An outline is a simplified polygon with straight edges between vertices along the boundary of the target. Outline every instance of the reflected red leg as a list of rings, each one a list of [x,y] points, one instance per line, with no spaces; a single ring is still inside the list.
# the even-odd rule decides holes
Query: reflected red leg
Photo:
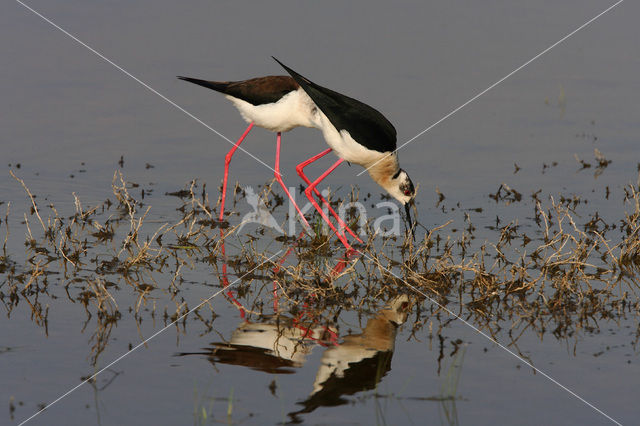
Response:
[[[337,221],[341,228],[346,229],[358,242],[363,243],[363,242],[346,224],[336,213],[332,208],[328,202],[314,186],[314,192],[328,209],[328,210]],[[298,175],[309,185],[311,185],[311,182],[304,173],[304,168],[311,163],[316,161],[331,152],[333,150],[329,148],[328,149],[318,154],[299,164],[296,168]]]
[[[296,246],[298,242],[303,236],[305,232],[301,232],[299,236],[297,241],[293,243],[278,262],[276,266],[273,269],[273,274],[277,274],[280,270],[281,265],[285,262],[286,259]],[[273,300],[274,313],[277,314],[278,312],[278,297],[277,292],[278,288],[276,278],[273,281],[273,292],[274,302]]]
[[[332,270],[331,275],[335,276],[341,273],[345,268],[351,259],[357,255],[359,255],[357,251],[352,249],[350,250],[348,249],[345,254],[345,258],[340,260]]]
[[[314,326],[317,322],[312,315],[308,315],[309,305],[305,299],[301,313],[292,321],[296,328],[304,331],[302,338],[310,339],[322,346],[329,346],[323,341],[329,340],[330,344],[338,346],[338,335],[327,326],[323,326],[324,333],[319,337],[314,337],[314,331],[311,327],[313,326],[306,327],[300,324],[304,316],[308,316],[310,321],[311,319]],[[316,294],[311,294],[310,297],[315,298]],[[327,335],[329,336],[327,340]]]
[[[234,145],[228,152],[225,157],[225,165],[223,181],[223,187],[221,201],[219,219],[221,222],[224,218],[224,210],[226,195],[229,167],[232,158],[235,152],[239,146],[248,134],[253,127],[254,123],[252,122]]]
[[[223,256],[222,275],[222,279],[224,288],[226,288],[230,285],[228,278],[227,265],[227,261],[225,247],[224,235],[224,231],[220,228],[220,237],[222,241],[221,250]],[[244,308],[237,300],[230,289],[226,293],[226,294],[239,311],[242,319],[245,319],[246,314]]]

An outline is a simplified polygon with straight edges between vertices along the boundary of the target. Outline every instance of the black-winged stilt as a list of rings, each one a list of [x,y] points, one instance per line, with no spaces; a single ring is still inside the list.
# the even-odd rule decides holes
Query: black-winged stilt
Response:
[[[223,93],[234,105],[249,124],[246,130],[226,155],[219,220],[223,220],[230,161],[236,150],[246,137],[254,125],[259,126],[271,131],[277,132],[276,153],[274,171],[274,176],[285,192],[299,214],[303,224],[309,229],[311,228],[284,183],[280,171],[281,133],[288,131],[296,127],[313,127],[318,128],[318,114],[316,106],[306,93],[290,76],[265,76],[242,81],[226,82],[210,81],[181,76],[177,78]],[[346,228],[354,238],[361,242],[357,235],[351,231],[316,189],[315,192],[341,226]]]
[[[296,208],[304,224],[308,227],[309,225],[284,184],[280,172],[280,159],[281,133],[300,126],[311,127],[316,127],[312,120],[314,105],[306,94],[293,79],[287,76],[267,76],[242,81],[226,82],[210,81],[180,76],[177,78],[223,93],[234,105],[249,124],[246,130],[226,155],[220,213],[219,219],[223,220],[229,165],[236,150],[246,137],[254,125],[262,127],[277,133],[275,168],[275,177]]]
[[[301,178],[308,184],[304,193],[346,248],[351,250],[345,234],[338,231],[313,197],[315,193],[342,227],[361,243],[360,238],[348,227],[329,205],[317,189],[318,184],[345,161],[366,167],[371,177],[391,195],[403,204],[411,227],[410,206],[415,195],[415,189],[407,173],[399,167],[396,149],[396,131],[392,124],[377,110],[357,100],[320,86],[303,77],[274,58],[291,76],[268,76],[233,82],[218,82],[178,76],[178,78],[223,93],[235,106],[249,125],[243,134],[226,155],[220,215],[220,221],[223,217],[229,166],[232,156],[255,124],[277,133],[275,168],[275,177],[297,210],[304,225],[311,228],[284,184],[280,172],[281,133],[301,126],[321,129],[329,148],[299,164],[296,169]],[[305,167],[326,155],[333,151],[341,158],[313,182],[304,173]]]

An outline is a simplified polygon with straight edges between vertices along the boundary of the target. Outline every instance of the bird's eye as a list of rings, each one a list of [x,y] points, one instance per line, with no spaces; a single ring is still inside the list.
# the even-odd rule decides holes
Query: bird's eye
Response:
[[[411,190],[408,190],[408,189],[404,191],[404,195],[407,196],[411,196],[412,194]]]

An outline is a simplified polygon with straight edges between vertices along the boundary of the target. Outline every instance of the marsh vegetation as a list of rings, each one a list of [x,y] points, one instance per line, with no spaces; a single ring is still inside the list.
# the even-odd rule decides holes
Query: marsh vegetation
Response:
[[[52,302],[64,300],[86,314],[82,332],[88,336],[87,358],[96,369],[108,362],[100,357],[111,342],[114,329],[121,321],[134,322],[139,328],[147,319],[162,327],[171,326],[178,337],[194,327],[204,340],[208,334],[223,337],[197,353],[214,363],[242,365],[273,373],[290,372],[301,365],[310,344],[336,348],[348,342],[355,330],[345,327],[344,314],[370,319],[395,300],[404,299],[402,323],[409,340],[426,338],[440,347],[439,365],[447,345],[452,348],[451,356],[464,349],[464,343],[442,337],[449,324],[459,319],[518,354],[535,370],[536,357],[519,349],[518,342],[523,335],[548,336],[564,342],[575,354],[583,336],[623,323],[637,323],[639,310],[640,224],[640,197],[638,183],[629,183],[615,196],[607,189],[605,199],[619,206],[617,216],[604,218],[581,196],[536,192],[526,195],[504,183],[487,196],[498,215],[491,221],[476,222],[484,208],[465,209],[463,223],[450,221],[418,229],[417,238],[375,235],[369,220],[364,244],[355,246],[361,254],[346,261],[340,243],[318,225],[315,238],[305,234],[285,236],[258,225],[242,227],[234,223],[239,215],[233,213],[224,224],[215,220],[216,205],[205,188],[194,181],[166,195],[176,205],[173,220],[149,220],[152,207],[145,201],[145,190],[116,171],[112,184],[112,196],[99,203],[86,204],[78,194],[72,207],[39,202],[26,183],[11,171],[30,205],[29,211],[16,213],[8,202],[2,219],[3,245],[0,260],[0,299],[9,322],[20,309],[47,335]],[[212,297],[189,297],[194,285],[202,285],[237,309],[241,330],[254,325],[274,327],[276,337],[292,344],[287,355],[267,346],[259,348],[220,335],[215,323],[220,313]],[[375,388],[389,368],[396,335],[383,346],[366,376],[375,379],[349,391],[340,380],[310,396],[299,411],[291,411],[290,421],[300,421],[300,416],[320,406],[346,403],[343,396]],[[261,194],[272,214],[286,221],[282,198],[265,184]],[[6,244],[14,234],[25,234],[23,252]],[[527,216],[509,220],[509,208],[528,209]],[[231,205],[239,206],[246,193],[237,185]],[[205,271],[212,278],[200,283],[189,278],[197,271]],[[440,194],[435,208],[447,210],[445,194]],[[639,327],[631,343],[634,353],[638,350]],[[350,192],[351,201],[358,201],[361,196],[355,187]],[[349,220],[354,227],[358,224],[357,210]],[[330,197],[337,210],[341,197]],[[601,159],[598,167],[606,169],[608,162]],[[15,217],[21,217],[21,226],[15,226]]]

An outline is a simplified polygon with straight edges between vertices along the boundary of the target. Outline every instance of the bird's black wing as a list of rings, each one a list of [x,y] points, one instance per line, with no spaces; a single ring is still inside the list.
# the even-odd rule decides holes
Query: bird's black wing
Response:
[[[347,130],[354,140],[369,149],[381,152],[395,151],[397,136],[395,128],[380,112],[362,102],[316,84],[289,68],[274,57],[274,58],[293,78],[303,89],[331,122],[338,131]]]

